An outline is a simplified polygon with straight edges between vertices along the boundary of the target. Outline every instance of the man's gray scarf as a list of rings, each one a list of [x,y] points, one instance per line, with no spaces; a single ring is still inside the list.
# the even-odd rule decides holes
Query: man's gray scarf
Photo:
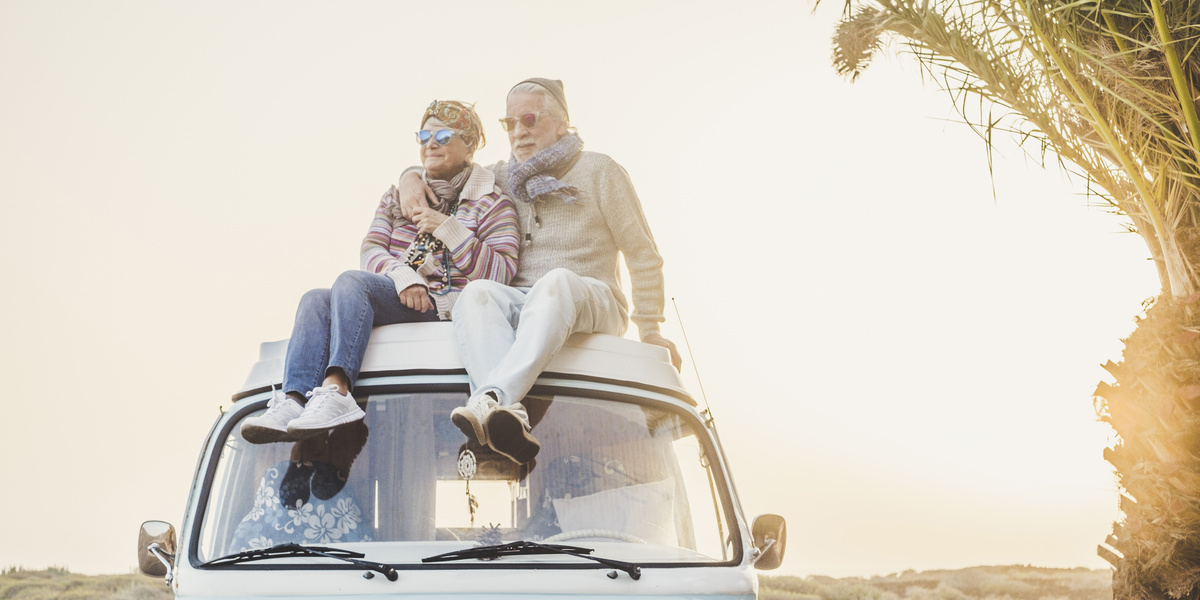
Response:
[[[508,191],[512,197],[527,203],[557,195],[566,203],[570,204],[579,200],[579,190],[573,186],[562,182],[547,173],[554,173],[574,160],[583,147],[583,142],[577,134],[568,133],[551,146],[540,151],[523,163],[518,163],[515,158],[511,158],[508,164]]]

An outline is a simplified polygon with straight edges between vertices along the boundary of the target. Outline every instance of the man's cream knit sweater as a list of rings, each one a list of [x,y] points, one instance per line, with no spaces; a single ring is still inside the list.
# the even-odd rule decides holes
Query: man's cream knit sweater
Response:
[[[641,339],[659,331],[659,324],[664,321],[664,284],[661,258],[629,177],[622,167],[605,154],[583,151],[564,173],[553,173],[559,180],[580,190],[580,200],[569,204],[559,199],[527,203],[513,199],[518,214],[521,240],[517,272],[510,284],[516,287],[528,287],[553,268],[566,268],[581,276],[592,277],[609,285],[620,302],[623,314],[638,326]],[[630,317],[625,295],[620,286],[618,254],[624,255],[632,286],[633,313]],[[497,183],[507,191],[508,178],[506,162],[500,162],[490,168],[496,175]]]

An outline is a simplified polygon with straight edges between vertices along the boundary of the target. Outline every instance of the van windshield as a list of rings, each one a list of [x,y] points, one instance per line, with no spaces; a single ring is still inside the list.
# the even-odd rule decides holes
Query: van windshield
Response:
[[[725,562],[734,559],[739,542],[732,532],[725,480],[712,471],[709,439],[694,416],[661,403],[653,405],[572,395],[528,396],[524,402],[542,449],[533,462],[521,466],[487,448],[471,443],[450,421],[450,411],[466,402],[466,393],[402,393],[369,395],[365,419],[299,442],[249,444],[238,433],[240,423],[232,423],[206,491],[196,558],[201,562],[242,551],[292,542],[353,547],[375,561],[418,564],[423,556],[470,547],[522,540],[589,546],[608,558],[653,563]],[[579,562],[572,557],[542,556],[514,559],[547,562]]]

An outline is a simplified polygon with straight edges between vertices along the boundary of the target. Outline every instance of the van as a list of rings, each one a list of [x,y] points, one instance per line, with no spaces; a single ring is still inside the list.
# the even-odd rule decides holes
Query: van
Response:
[[[218,417],[204,443],[179,531],[164,521],[146,521],[139,534],[138,561],[143,574],[163,577],[177,598],[517,597],[754,598],[757,591],[756,569],[776,569],[784,557],[786,526],[781,516],[761,515],[751,523],[744,517],[711,415],[691,398],[663,348],[604,334],[573,334],[523,401],[542,450],[531,463],[519,465],[464,436],[450,420],[450,411],[466,402],[470,390],[450,322],[388,325],[374,329],[354,392],[367,414],[362,421],[339,426],[302,441],[251,445],[239,435],[242,419],[261,414],[281,386],[286,341],[261,344],[260,356],[230,408]]]

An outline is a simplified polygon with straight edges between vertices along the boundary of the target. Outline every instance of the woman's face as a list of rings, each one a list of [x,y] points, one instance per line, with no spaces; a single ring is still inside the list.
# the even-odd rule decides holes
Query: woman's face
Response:
[[[517,119],[517,123],[508,134],[513,156],[518,162],[525,162],[539,151],[551,146],[567,133],[567,124],[552,117],[544,108],[545,99],[542,93],[514,93],[507,102],[506,116]],[[520,122],[522,116],[531,113],[538,115],[535,125],[529,129]]]
[[[457,131],[447,144],[439,144],[432,136],[428,142],[420,147],[420,155],[422,164],[431,178],[449,180],[472,162],[473,154]],[[434,133],[442,129],[449,129],[446,125],[436,118],[430,118],[421,127]]]

